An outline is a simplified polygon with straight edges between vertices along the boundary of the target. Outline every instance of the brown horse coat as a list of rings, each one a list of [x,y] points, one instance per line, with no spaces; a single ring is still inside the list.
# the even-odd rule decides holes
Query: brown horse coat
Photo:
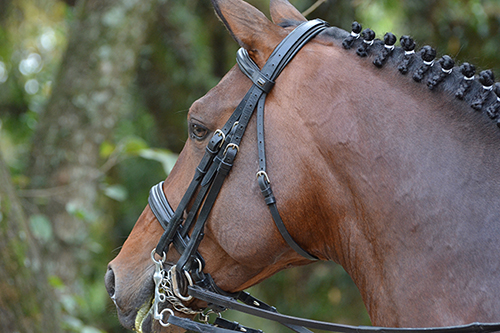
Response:
[[[429,89],[400,74],[391,61],[382,69],[342,48],[341,40],[322,34],[306,45],[280,75],[266,102],[265,126],[268,169],[280,212],[291,235],[305,250],[323,260],[332,260],[343,266],[359,288],[374,325],[419,327],[461,324],[476,321],[500,321],[500,262],[499,257],[500,188],[498,168],[500,164],[500,133],[484,114],[473,110],[464,102],[455,100],[447,89]],[[310,263],[286,245],[274,224],[255,180],[257,168],[256,125],[252,118],[234,166],[222,188],[207,225],[206,235],[199,249],[206,261],[205,271],[211,274],[219,287],[230,292],[245,289],[288,267]],[[175,209],[191,180],[211,133],[223,125],[252,84],[236,66],[211,90],[191,106],[188,116],[190,136],[163,188],[169,201]],[[147,206],[118,255],[110,264],[105,282],[116,303],[121,322],[128,328],[133,328],[137,310],[149,302],[152,290],[150,254],[163,230]],[[272,24],[261,12],[239,0],[213,0],[216,12],[235,39],[261,67],[275,47],[293,27],[283,28],[277,25],[304,20],[301,14],[285,0],[271,0]],[[179,256],[172,249],[167,260],[174,264]]]

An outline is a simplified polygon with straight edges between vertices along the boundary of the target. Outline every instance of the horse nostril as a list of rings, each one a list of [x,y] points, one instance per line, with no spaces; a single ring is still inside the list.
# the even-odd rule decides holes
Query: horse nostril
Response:
[[[113,271],[111,267],[108,267],[108,270],[105,275],[105,286],[108,293],[111,298],[114,299],[115,293],[115,276]]]

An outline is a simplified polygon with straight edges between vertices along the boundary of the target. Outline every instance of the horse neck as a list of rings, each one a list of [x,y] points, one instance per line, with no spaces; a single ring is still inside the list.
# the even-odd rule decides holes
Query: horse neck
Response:
[[[487,123],[485,116],[454,100],[443,91],[430,92],[424,87],[399,74],[394,68],[374,69],[369,61],[344,57],[341,66],[330,66],[317,72],[313,82],[330,81],[330,89],[316,93],[311,104],[319,106],[308,115],[308,126],[316,140],[327,153],[331,178],[328,184],[335,182],[344,193],[342,214],[332,211],[331,240],[337,244],[331,256],[345,267],[359,287],[374,324],[420,326],[454,324],[477,320],[494,320],[500,309],[500,301],[485,301],[486,294],[499,295],[498,280],[500,276],[498,238],[500,234],[495,224],[500,218],[500,182],[497,167],[500,163],[500,136],[495,125]],[[327,196],[332,194],[331,189],[324,189]]]

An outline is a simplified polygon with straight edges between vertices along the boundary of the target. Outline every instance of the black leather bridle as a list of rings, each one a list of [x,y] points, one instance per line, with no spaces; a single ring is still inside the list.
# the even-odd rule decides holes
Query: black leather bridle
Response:
[[[317,258],[303,249],[290,235],[278,211],[266,169],[266,162],[264,130],[264,108],[266,96],[274,85],[275,80],[283,69],[306,43],[329,26],[326,22],[317,19],[300,24],[275,49],[262,69],[257,66],[243,48],[237,52],[237,62],[241,70],[254,83],[223,127],[215,131],[207,146],[203,157],[188,188],[175,211],[170,206],[163,190],[163,182],[156,185],[150,190],[149,206],[159,222],[165,230],[155,250],[156,254],[165,258],[171,243],[181,255],[175,266],[173,278],[179,286],[174,293],[182,301],[187,292],[191,296],[208,302],[208,307],[218,313],[228,308],[234,309],[279,322],[296,332],[303,333],[311,332],[307,327],[340,332],[368,332],[379,331],[402,332],[426,332],[439,333],[453,331],[465,333],[480,332],[492,332],[500,329],[500,324],[474,324],[452,328],[400,329],[372,327],[355,327],[302,319],[278,314],[276,309],[256,299],[244,291],[236,293],[228,293],[217,286],[211,276],[203,271],[205,263],[197,248],[204,237],[204,227],[225,179],[232,167],[239,149],[239,145],[255,109],[257,109],[257,136],[259,160],[259,169],[256,175],[257,181],[277,228],[288,245],[298,253],[309,260],[317,260]],[[176,317],[171,310],[168,323],[198,332],[212,332],[217,333],[243,331],[251,333],[260,331],[216,318],[216,326],[195,322],[189,319]],[[163,263],[155,260],[153,255],[153,259],[159,272]],[[161,314],[158,319],[163,326],[163,319]],[[158,273],[158,280],[165,278]]]
[[[171,208],[164,193],[162,181],[151,189],[149,200],[150,207],[160,223],[165,230],[156,248],[156,253],[161,256],[165,256],[171,243],[181,255],[176,265],[177,272],[188,271],[197,285],[220,292],[207,273],[203,273],[204,262],[197,250],[204,234],[204,227],[219,192],[226,177],[230,171],[239,149],[239,145],[255,109],[257,108],[258,145],[259,157],[259,169],[257,173],[257,180],[276,225],[286,242],[296,251],[308,259],[315,260],[316,258],[304,250],[296,243],[288,232],[279,214],[266,169],[264,138],[264,107],[266,95],[273,87],[274,81],[303,45],[327,27],[327,23],[320,20],[313,20],[300,25],[277,46],[261,71],[243,48],[238,51],[237,60],[239,67],[254,83],[243,99],[223,127],[215,131],[206,148],[205,153],[186,192],[175,211]]]

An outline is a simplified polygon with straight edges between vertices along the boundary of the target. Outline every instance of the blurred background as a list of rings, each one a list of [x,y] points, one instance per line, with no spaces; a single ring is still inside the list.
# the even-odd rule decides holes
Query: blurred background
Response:
[[[123,332],[102,282],[107,263],[116,255],[146,203],[150,187],[166,177],[186,139],[186,114],[190,104],[210,89],[235,63],[236,44],[218,21],[208,0],[1,0],[0,5],[0,332]],[[468,61],[483,69],[492,69],[500,76],[500,2],[496,0],[379,0],[325,0],[307,18],[321,18],[349,31],[354,19],[373,29],[380,37],[389,30],[397,35],[411,34],[420,46],[429,44],[437,48],[439,55],[448,54],[460,62]],[[257,296],[287,314],[357,325],[370,324],[356,287],[341,267],[332,263],[319,263],[280,273],[250,290]],[[269,323],[228,312],[228,317],[268,332],[288,332]],[[316,0],[290,0],[299,10],[303,11],[315,4]],[[268,0],[251,0],[252,4],[268,14]]]

